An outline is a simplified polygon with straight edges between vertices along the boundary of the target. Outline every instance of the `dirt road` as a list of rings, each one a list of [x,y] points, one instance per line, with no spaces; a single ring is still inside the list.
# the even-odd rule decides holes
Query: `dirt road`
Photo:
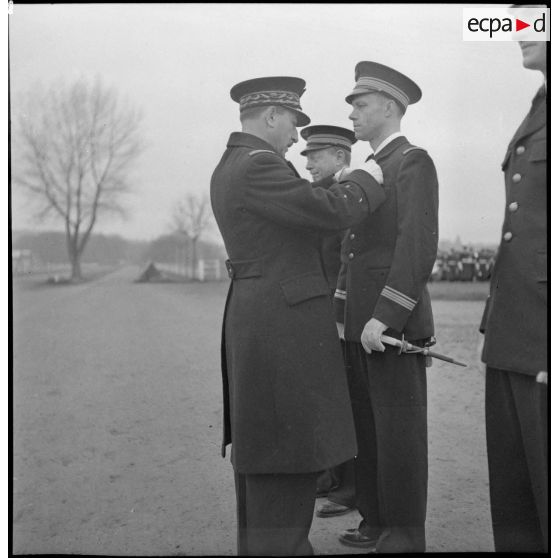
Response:
[[[14,553],[67,553],[141,555],[234,555],[236,550],[235,500],[230,462],[220,458],[221,394],[219,352],[220,324],[227,284],[133,284],[140,269],[126,268],[87,284],[66,287],[37,285],[25,280],[14,281],[14,358],[13,423],[14,445]],[[428,371],[429,391],[430,482],[427,533],[427,551],[493,551],[489,515],[483,412],[483,375],[477,361],[477,327],[483,303],[438,301],[435,308],[440,350],[471,364],[467,369],[437,363]],[[339,530],[357,525],[357,513],[338,518],[314,520],[311,536],[317,554],[341,554],[349,551],[336,541]]]

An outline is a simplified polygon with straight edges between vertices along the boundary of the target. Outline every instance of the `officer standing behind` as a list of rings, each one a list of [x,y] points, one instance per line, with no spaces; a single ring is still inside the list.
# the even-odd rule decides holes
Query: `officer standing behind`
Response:
[[[235,473],[239,555],[301,555],[314,553],[308,537],[314,511],[316,480],[319,472],[352,458],[357,450],[348,392],[329,289],[320,264],[320,243],[322,236],[342,230],[366,218],[385,200],[381,176],[378,165],[368,163],[351,173],[343,184],[336,184],[332,176],[315,184],[301,178],[285,159],[286,150],[298,140],[297,127],[309,124],[309,119],[301,110],[300,99],[306,84],[301,78],[275,77],[243,81],[232,88],[230,97],[240,105],[241,132],[232,132],[224,153],[211,178],[211,203],[229,258],[227,265],[231,281],[223,321],[222,360],[224,403],[224,447],[232,441],[231,459]]]
[[[502,166],[505,181],[506,205],[501,241],[491,279],[490,292],[480,329],[485,335],[482,359],[486,364],[486,420],[491,508],[495,550],[499,552],[548,552],[548,522],[547,375],[547,175],[546,42],[520,42],[524,68],[542,71],[545,80],[532,102],[531,108],[510,142]]]
[[[351,228],[342,248],[342,260],[347,269],[335,295],[339,322],[344,322],[347,370],[358,442],[358,454],[355,462],[357,507],[362,517],[359,527],[345,531],[339,538],[344,545],[363,548],[375,547],[377,552],[423,552],[425,548],[425,525],[428,469],[427,450],[426,362],[424,356],[417,354],[399,354],[395,348],[383,345],[380,338],[383,333],[422,345],[426,344],[435,332],[427,284],[437,255],[438,229],[438,182],[434,164],[425,150],[411,145],[400,131],[400,123],[408,105],[421,99],[421,90],[412,80],[394,69],[374,62],[365,61],[356,64],[356,87],[346,99],[354,108],[350,115],[357,139],[369,141],[376,160],[382,169],[387,199],[374,216]]]
[[[306,168],[310,173],[314,182],[336,175],[341,175],[349,166],[351,162],[351,146],[357,141],[353,131],[339,126],[323,125],[311,125],[301,130],[300,134],[307,143],[301,154],[307,158]],[[344,231],[324,238],[322,245],[322,261],[328,282],[333,295],[337,286],[337,281],[341,264],[340,256],[341,242],[344,236]]]
[[[311,125],[301,130],[300,134],[307,143],[301,154],[307,158],[306,169],[311,173],[314,183],[341,172],[351,164],[351,146],[357,141],[353,131],[342,127],[327,125]],[[333,517],[345,514],[351,511],[355,506],[354,458],[349,461],[327,470],[318,478],[317,493],[327,495],[327,501],[317,509],[316,516],[324,518]],[[338,277],[341,265],[340,254],[341,244],[346,231],[323,238],[321,250],[323,268],[330,287],[332,298],[336,289]],[[342,347],[345,342],[341,339]]]

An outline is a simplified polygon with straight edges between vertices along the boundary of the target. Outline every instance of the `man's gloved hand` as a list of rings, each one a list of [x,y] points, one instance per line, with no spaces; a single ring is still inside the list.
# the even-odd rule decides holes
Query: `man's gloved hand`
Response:
[[[373,351],[385,352],[385,347],[381,340],[381,336],[389,327],[374,317],[365,324],[361,337],[361,343],[366,352],[370,354]]]
[[[381,169],[379,165],[374,160],[370,160],[356,167],[347,167],[338,171],[335,175],[335,180],[340,181],[346,179],[348,175],[355,170],[362,170],[366,172],[372,176],[379,184],[383,184],[383,174]]]

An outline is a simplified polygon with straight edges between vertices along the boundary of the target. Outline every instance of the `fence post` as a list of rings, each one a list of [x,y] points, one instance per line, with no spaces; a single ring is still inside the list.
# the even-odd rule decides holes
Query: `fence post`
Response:
[[[198,262],[198,278],[200,281],[204,281],[205,276],[204,275],[204,260],[202,259],[201,258]]]

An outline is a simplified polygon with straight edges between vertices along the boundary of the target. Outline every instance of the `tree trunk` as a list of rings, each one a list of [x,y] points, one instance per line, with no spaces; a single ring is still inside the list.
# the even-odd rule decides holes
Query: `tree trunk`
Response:
[[[81,259],[80,254],[75,253],[71,258],[71,281],[80,281],[83,279],[81,269]]]
[[[67,246],[68,254],[71,266],[71,281],[82,281],[81,262],[81,253],[78,249],[75,240],[71,235],[67,235]]]
[[[192,268],[193,272],[192,274],[194,279],[198,279],[198,263],[197,246],[197,242],[198,238],[194,237],[193,239],[192,237]]]

